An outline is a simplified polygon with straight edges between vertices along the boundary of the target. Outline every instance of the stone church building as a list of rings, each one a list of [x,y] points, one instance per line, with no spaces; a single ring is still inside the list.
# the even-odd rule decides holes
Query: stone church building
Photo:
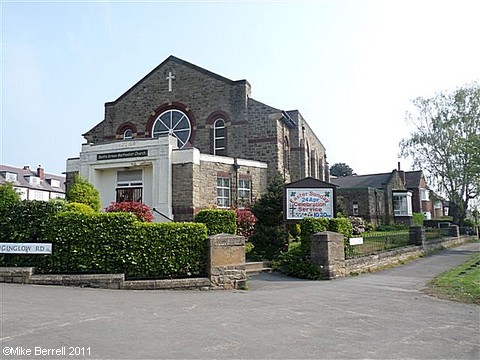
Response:
[[[156,221],[190,221],[198,210],[211,207],[228,208],[232,206],[246,206],[260,197],[270,180],[279,172],[289,183],[309,176],[324,181],[329,180],[325,149],[298,110],[284,111],[254,100],[251,96],[251,85],[245,80],[231,80],[173,56],[169,57],[114,101],[106,103],[104,119],[83,135],[87,142],[82,145],[80,157],[67,159],[67,186],[71,183],[74,174],[79,173],[99,190],[103,208],[115,201],[140,201],[153,208]]]

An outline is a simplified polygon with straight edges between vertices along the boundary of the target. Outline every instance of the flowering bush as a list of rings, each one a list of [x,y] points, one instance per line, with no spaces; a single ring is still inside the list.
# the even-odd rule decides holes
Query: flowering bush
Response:
[[[363,218],[350,216],[348,218],[352,226],[353,233],[354,235],[358,235],[366,231],[365,226],[366,228],[365,220],[364,222]]]
[[[237,235],[244,236],[248,240],[253,234],[255,229],[255,225],[257,220],[251,211],[247,209],[236,209]]]
[[[138,202],[113,202],[104,210],[107,212],[124,212],[131,213],[135,215],[139,221],[146,222],[153,222],[153,216],[150,208],[146,205],[142,203]]]

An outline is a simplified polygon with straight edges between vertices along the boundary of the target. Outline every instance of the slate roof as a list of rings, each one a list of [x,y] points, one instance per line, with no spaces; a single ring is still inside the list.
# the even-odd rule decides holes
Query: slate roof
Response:
[[[405,172],[405,177],[406,187],[409,188],[419,188],[420,186],[420,181],[423,175],[422,169],[417,171],[413,171]]]
[[[388,182],[392,174],[393,173],[381,173],[379,174],[359,175],[331,178],[330,182],[336,185],[340,188],[382,188],[382,185]]]
[[[46,173],[44,174],[45,179],[40,180],[40,185],[30,184],[26,178],[29,176],[38,176],[37,171],[32,169],[27,169],[14,167],[6,165],[0,165],[0,184],[4,184],[6,181],[6,172],[13,173],[17,174],[17,181],[11,183],[14,185],[14,186],[46,191],[58,193],[65,193],[65,177],[63,176]],[[50,185],[48,181],[52,179],[60,181],[60,187],[55,187]]]

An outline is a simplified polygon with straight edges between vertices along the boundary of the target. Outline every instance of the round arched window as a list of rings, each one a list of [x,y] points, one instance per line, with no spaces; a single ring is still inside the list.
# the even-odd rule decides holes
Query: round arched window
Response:
[[[133,137],[133,133],[131,129],[128,129],[124,131],[123,136],[124,139],[132,139]]]
[[[155,120],[153,126],[152,137],[156,138],[167,135],[171,135],[177,138],[178,147],[183,148],[188,142],[190,138],[192,129],[191,128],[191,123],[189,119],[186,114],[181,111],[174,109],[168,110],[159,115]]]

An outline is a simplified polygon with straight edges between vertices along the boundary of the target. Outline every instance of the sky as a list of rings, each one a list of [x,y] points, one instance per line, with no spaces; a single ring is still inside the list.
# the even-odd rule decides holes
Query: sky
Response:
[[[406,112],[412,110],[412,100],[419,96],[428,97],[480,80],[480,20],[480,1],[405,0],[281,1],[16,1],[0,0],[1,28],[1,65],[0,164],[19,167],[42,165],[47,173],[60,174],[65,171],[66,159],[78,156],[85,139],[81,135],[104,119],[104,103],[115,100],[171,54],[232,80],[246,79],[251,85],[254,99],[283,110],[298,109],[325,147],[329,164],[347,163],[358,175],[393,171],[401,160],[403,170],[411,170],[409,159],[399,159],[399,142],[414,130],[406,121]]]

